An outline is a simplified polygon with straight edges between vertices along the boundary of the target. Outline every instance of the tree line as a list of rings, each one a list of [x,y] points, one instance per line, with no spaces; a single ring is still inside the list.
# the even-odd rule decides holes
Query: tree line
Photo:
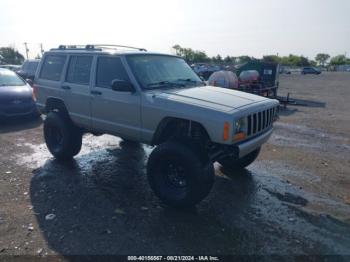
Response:
[[[339,55],[332,57],[328,54],[324,53],[319,53],[313,60],[303,56],[299,56],[291,54],[289,56],[267,55],[263,56],[262,60],[265,62],[272,62],[279,63],[286,66],[296,67],[305,66],[320,66],[324,67],[329,65],[333,66],[337,65],[350,64],[350,58],[348,58],[344,55]],[[177,44],[173,46],[176,55],[183,57],[189,64],[196,63],[209,63],[242,64],[256,59],[254,57],[246,56],[230,56],[222,57],[218,54],[217,56],[209,57],[204,51],[200,51],[194,50],[190,48],[184,48]]]
[[[262,60],[266,62],[272,62],[279,63],[286,66],[323,66],[321,67],[329,66],[333,66],[346,64],[350,64],[350,58],[348,58],[344,55],[339,55],[332,57],[328,54],[324,53],[320,53],[312,60],[303,56],[299,56],[291,54],[287,56],[268,55],[264,56]],[[217,56],[209,57],[204,51],[200,51],[194,50],[190,48],[184,48],[179,45],[174,45],[173,47],[175,54],[182,57],[190,64],[194,63],[198,63],[235,64],[242,64],[251,61],[255,59],[254,57],[246,56],[230,56],[222,57],[218,54]],[[20,53],[13,47],[0,47],[0,64],[12,64],[17,65],[22,64],[24,60],[24,56]]]

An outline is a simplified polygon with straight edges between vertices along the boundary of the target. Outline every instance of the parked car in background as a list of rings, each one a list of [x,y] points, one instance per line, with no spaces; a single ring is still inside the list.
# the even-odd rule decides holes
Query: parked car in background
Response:
[[[279,72],[281,74],[291,74],[291,72],[289,68],[287,67],[285,67],[281,66]]]
[[[11,70],[15,72],[17,72],[21,67],[20,65],[16,65],[7,64],[3,65],[0,65],[0,68],[5,68]]]
[[[6,117],[21,116],[28,115],[39,116],[39,114],[35,104],[33,90],[29,84],[22,79],[14,72],[8,69],[0,68],[0,117]]]
[[[205,80],[208,80],[211,75],[213,73],[221,70],[220,66],[207,64],[205,63],[198,63],[196,64],[192,64],[191,66],[195,73],[199,76]]]
[[[35,73],[40,61],[41,60],[36,59],[34,60],[26,60],[21,67],[16,73],[24,79],[29,79],[34,80]]]
[[[301,74],[321,74],[321,71],[319,69],[312,67],[304,67],[301,72]]]

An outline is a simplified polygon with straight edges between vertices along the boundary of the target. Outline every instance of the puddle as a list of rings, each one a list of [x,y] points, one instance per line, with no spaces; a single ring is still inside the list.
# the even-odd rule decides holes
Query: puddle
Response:
[[[120,143],[122,140],[116,136],[105,135],[97,137],[89,134],[85,135],[84,134],[82,148],[80,152],[76,158],[81,165],[82,168],[89,169],[89,163],[97,160],[108,159],[110,154],[109,155],[108,149],[113,148],[118,148]],[[46,147],[46,144],[17,143],[17,147],[25,147],[29,149],[31,153],[27,153],[29,152],[17,154],[15,161],[19,165],[23,165],[29,168],[37,168],[45,164],[48,159],[53,159],[53,157]],[[93,152],[99,152],[96,154],[90,159],[80,157],[86,155]]]

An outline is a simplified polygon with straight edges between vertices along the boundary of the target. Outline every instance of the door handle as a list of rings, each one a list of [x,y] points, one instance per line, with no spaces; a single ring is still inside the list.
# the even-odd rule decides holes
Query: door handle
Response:
[[[102,95],[102,92],[94,90],[93,89],[90,93],[94,95]]]
[[[72,88],[69,86],[62,86],[62,89],[66,90],[70,90]]]

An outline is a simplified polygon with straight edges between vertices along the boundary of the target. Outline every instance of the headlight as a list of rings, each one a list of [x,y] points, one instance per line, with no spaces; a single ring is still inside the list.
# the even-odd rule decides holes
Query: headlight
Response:
[[[234,135],[233,139],[234,141],[238,141],[244,139],[246,137],[247,125],[247,119],[244,117],[239,119],[234,122]]]
[[[246,118],[241,118],[237,120],[236,120],[234,125],[235,129],[234,132],[235,134],[243,132],[246,132]]]

